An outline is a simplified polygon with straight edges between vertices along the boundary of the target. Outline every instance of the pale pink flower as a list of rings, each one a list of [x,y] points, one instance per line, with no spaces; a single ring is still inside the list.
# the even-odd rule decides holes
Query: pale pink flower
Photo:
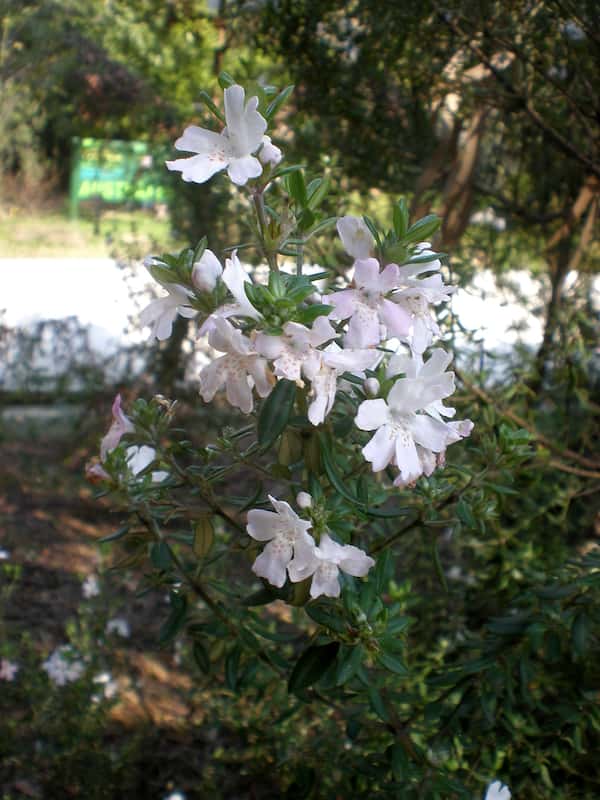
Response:
[[[394,290],[398,288],[400,280],[398,265],[388,264],[383,271],[379,271],[379,262],[373,258],[355,261],[354,283],[356,288],[346,289],[327,295],[326,301],[335,307],[330,314],[331,319],[349,320],[348,331],[344,339],[344,344],[350,347],[366,347],[379,344],[382,339],[406,336],[409,332],[411,320],[410,316],[404,308],[386,297]]]
[[[102,439],[100,447],[100,457],[103,462],[107,455],[117,447],[123,435],[134,432],[135,428],[130,419],[126,416],[121,407],[121,395],[117,394],[113,402],[112,411],[113,421],[107,433]]]
[[[151,302],[148,306],[141,311],[139,319],[142,326],[148,326],[152,328],[151,337],[163,341],[171,336],[173,324],[177,315],[187,318],[191,318],[197,314],[196,310],[190,306],[192,294],[189,290],[178,284],[161,284],[168,294]]]
[[[350,575],[363,578],[374,565],[375,561],[359,548],[351,545],[341,545],[336,542],[328,535],[323,534],[317,547],[312,547],[307,543],[300,541],[296,546],[293,560],[288,564],[288,572],[292,582],[298,582],[312,576],[310,595],[313,599],[320,596],[338,597],[340,593],[339,574],[340,570]]]
[[[447,445],[450,430],[448,424],[426,413],[422,413],[429,405],[438,403],[454,391],[454,373],[444,372],[424,377],[398,379],[390,391],[386,402],[383,398],[364,401],[359,407],[355,422],[360,429],[377,432],[362,451],[367,461],[371,463],[374,472],[382,470],[392,462],[398,467],[402,483],[412,482],[422,475],[425,469],[416,446],[432,453],[442,453]]]
[[[259,333],[256,338],[256,349],[264,356],[274,362],[274,375],[293,381],[301,381],[302,375],[310,380],[314,378],[321,366],[322,353],[316,349],[324,343],[333,339],[337,336],[336,331],[325,317],[321,316],[316,319],[311,328],[295,322],[288,322],[283,327],[284,335],[271,335]]]
[[[220,388],[225,387],[228,402],[248,415],[253,409],[252,387],[255,387],[260,397],[265,397],[270,393],[273,384],[266,360],[255,351],[250,340],[223,318],[215,318],[214,326],[209,335],[209,344],[215,349],[225,353],[203,368],[200,374],[200,393],[205,402],[210,402]]]
[[[343,245],[346,252],[356,259],[367,259],[370,255],[374,246],[374,240],[372,235],[363,219],[351,215],[347,215],[338,219],[336,226]]]
[[[14,681],[19,669],[18,665],[14,662],[13,662],[3,657],[0,661],[0,680],[2,680],[10,682]]]
[[[510,800],[512,796],[510,790],[507,786],[497,780],[491,783],[490,783],[487,789],[484,800]]]
[[[253,96],[245,104],[245,91],[240,85],[234,85],[225,89],[224,96],[226,127],[219,133],[195,126],[189,126],[175,143],[176,149],[197,154],[191,157],[165,162],[169,170],[181,171],[183,180],[187,182],[203,183],[221,170],[226,169],[232,182],[238,185],[245,185],[249,179],[261,176],[262,168],[260,161],[253,155],[263,143],[263,136],[267,127],[267,122],[257,110],[258,98]]]
[[[311,523],[300,518],[287,502],[278,500],[269,494],[269,499],[275,511],[274,512],[258,509],[254,509],[248,512],[247,533],[258,541],[267,542],[265,548],[255,561],[252,568],[256,575],[264,578],[276,587],[282,587],[286,579],[286,570],[293,557],[297,552],[298,547],[302,547],[302,551],[307,557],[314,545],[314,541],[308,531],[311,527]]]

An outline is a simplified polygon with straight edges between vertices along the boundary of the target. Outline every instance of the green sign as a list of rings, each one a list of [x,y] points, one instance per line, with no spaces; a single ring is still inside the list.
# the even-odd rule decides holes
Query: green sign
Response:
[[[73,163],[70,185],[70,204],[71,216],[76,216],[80,200],[97,199],[110,204],[120,204],[131,202],[145,206],[151,206],[166,200],[166,192],[156,168],[156,164],[149,146],[146,142],[85,138],[73,140]]]

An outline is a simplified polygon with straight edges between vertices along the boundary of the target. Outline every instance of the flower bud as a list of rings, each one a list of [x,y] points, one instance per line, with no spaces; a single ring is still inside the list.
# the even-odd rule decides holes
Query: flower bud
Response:
[[[299,508],[304,509],[309,509],[312,505],[312,496],[306,492],[302,491],[298,493],[296,499],[296,503]]]
[[[380,385],[379,381],[375,378],[372,377],[365,380],[363,384],[364,389],[366,394],[370,397],[376,397],[378,394],[380,389]]]

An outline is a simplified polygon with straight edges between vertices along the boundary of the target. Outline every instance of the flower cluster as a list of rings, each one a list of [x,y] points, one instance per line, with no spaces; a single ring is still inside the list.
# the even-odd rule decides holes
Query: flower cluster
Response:
[[[46,671],[50,679],[58,686],[63,686],[68,683],[77,681],[85,671],[85,666],[82,660],[79,659],[73,649],[70,645],[64,645],[55,649],[49,658],[42,664],[42,668]]]
[[[246,188],[253,201],[259,245],[269,266],[268,282],[261,282],[250,276],[231,247],[224,266],[204,238],[195,250],[184,251],[178,256],[150,256],[145,263],[152,276],[167,292],[142,311],[141,320],[159,341],[169,338],[176,316],[199,319],[198,337],[205,337],[215,356],[199,373],[200,396],[208,403],[223,389],[228,403],[247,415],[254,411],[256,399],[266,399],[281,380],[296,384],[303,399],[296,410],[314,427],[327,425],[342,386],[353,407],[352,416],[364,458],[375,473],[385,471],[395,487],[406,487],[444,464],[447,446],[470,434],[472,422],[453,420],[455,410],[442,402],[454,392],[454,374],[447,369],[452,357],[440,348],[426,351],[442,335],[433,309],[449,300],[455,288],[444,283],[441,257],[427,240],[438,223],[427,218],[409,228],[406,206],[396,209],[393,229],[383,235],[370,219],[346,215],[336,220],[342,247],[353,262],[330,273],[329,285],[318,295],[310,275],[303,274],[301,248],[292,272],[277,264],[277,255],[289,249],[290,233],[303,237],[313,221],[319,179],[307,187],[297,167],[283,182],[296,223],[288,225],[289,215],[267,217],[264,194],[286,172],[278,166],[284,156],[267,135],[270,113],[261,114],[259,97],[246,98],[244,88],[231,84],[224,92],[224,112],[214,111],[225,127],[218,131],[188,126],[174,147],[195,155],[167,162],[168,169],[181,172],[184,181],[202,183],[224,169],[235,186]],[[286,502],[270,497],[274,512],[254,508],[248,513],[248,535],[267,544],[253,565],[254,572],[276,586],[311,579],[311,596],[339,596],[339,572],[363,577],[375,562],[360,549],[334,540],[326,526],[313,539],[310,522],[300,518]],[[118,396],[113,407],[113,422],[100,447],[100,463],[90,468],[90,476],[107,477],[103,464],[124,435],[134,431],[130,420],[122,413]],[[134,479],[152,463],[156,454],[152,448],[131,446],[126,451],[127,471]],[[163,481],[166,473],[152,472],[152,482]]]
[[[287,502],[268,496],[275,512],[258,509],[251,510],[248,514],[247,532],[253,539],[267,543],[263,551],[256,559],[252,568],[255,573],[277,587],[282,587],[286,580],[286,572],[292,582],[299,582],[311,578],[310,596],[315,598],[321,595],[338,597],[340,593],[339,571],[361,578],[366,575],[375,562],[360,549],[350,545],[340,545],[327,534],[322,534],[318,547],[308,530],[312,527],[311,522],[301,519]]]

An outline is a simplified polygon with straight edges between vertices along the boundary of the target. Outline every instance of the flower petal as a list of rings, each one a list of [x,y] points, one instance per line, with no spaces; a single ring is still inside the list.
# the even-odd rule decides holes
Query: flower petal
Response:
[[[234,184],[242,186],[246,184],[248,180],[259,177],[262,173],[262,166],[259,160],[255,157],[251,155],[244,155],[246,156],[230,160],[228,168],[228,175]]]
[[[184,182],[191,182],[202,183],[207,181],[215,174],[226,167],[228,162],[224,154],[201,154],[185,159],[178,159],[164,162],[170,171],[181,171]]]
[[[178,150],[200,154],[207,154],[216,151],[223,150],[225,142],[221,134],[193,125],[186,127],[181,137],[176,140],[174,146]]]
[[[355,424],[359,429],[367,431],[374,430],[379,428],[386,424],[390,417],[389,412],[389,408],[385,400],[379,398],[377,399],[367,400],[363,401],[359,407],[355,420]]]
[[[257,576],[265,578],[268,582],[277,587],[281,588],[284,584],[286,580],[286,569],[292,558],[292,546],[278,539],[274,539],[268,543],[263,551],[257,558],[252,566],[252,570]]]
[[[395,449],[395,437],[391,426],[383,425],[377,431],[370,441],[362,450],[365,459],[371,463],[373,471],[377,472],[383,469],[393,461]],[[375,401],[365,401],[368,402],[377,402]]]

